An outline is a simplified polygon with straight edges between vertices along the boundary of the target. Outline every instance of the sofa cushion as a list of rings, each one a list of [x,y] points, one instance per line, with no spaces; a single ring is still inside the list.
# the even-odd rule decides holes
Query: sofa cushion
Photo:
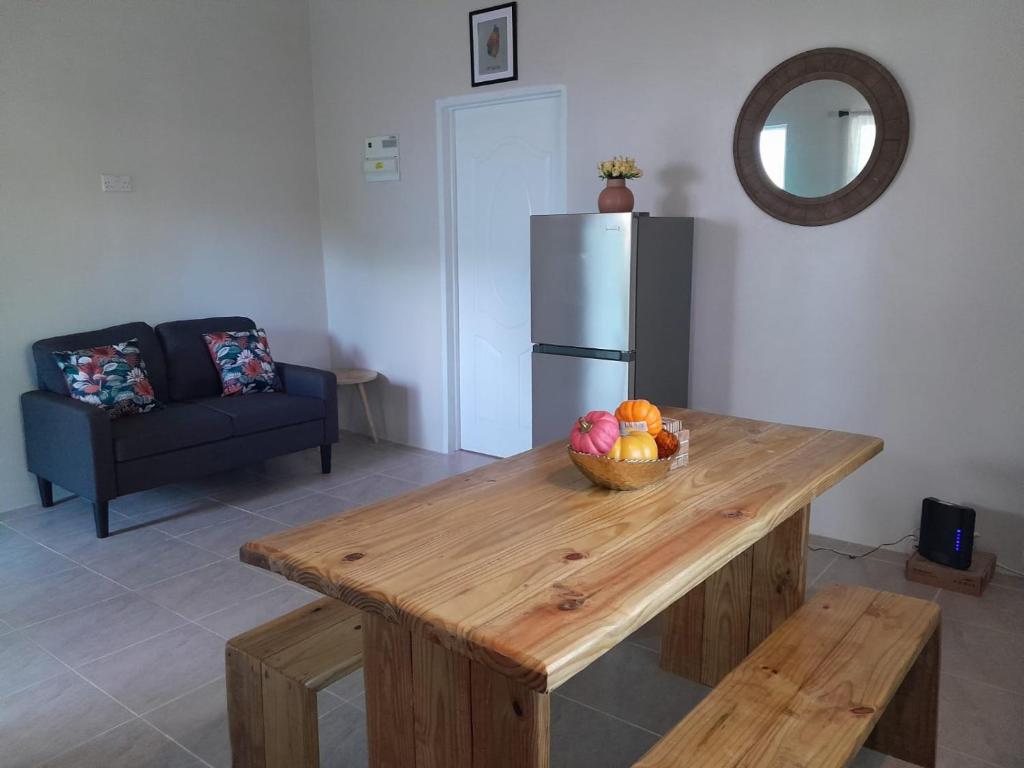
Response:
[[[325,415],[324,401],[318,398],[290,395],[283,393],[255,393],[244,397],[214,397],[191,401],[195,405],[207,408],[231,419],[235,435],[245,435],[310,421],[323,419]]]
[[[124,415],[148,413],[161,405],[153,396],[152,385],[148,378],[145,361],[139,350],[137,339],[131,339],[122,343],[78,350],[52,353],[66,379],[71,397],[106,410],[111,418],[118,418]]]
[[[256,327],[251,319],[243,317],[214,317],[202,319],[168,322],[157,325],[155,330],[163,349],[166,362],[170,401],[181,401],[220,395],[222,390],[220,375],[210,356],[203,334],[224,331],[245,331]]]
[[[274,360],[270,353],[269,342],[263,328],[237,332],[230,331],[202,334],[221,379],[223,396],[280,391]]]
[[[118,419],[112,423],[115,456],[118,461],[126,461],[177,450],[229,438],[233,435],[232,419],[225,414],[196,404],[172,403],[165,408],[145,414]]]
[[[36,341],[32,347],[36,370],[38,386],[41,390],[64,394],[69,394],[68,384],[52,353],[118,344],[130,339],[137,339],[140,352],[146,364],[147,374],[157,400],[168,401],[169,397],[167,377],[163,349],[152,327],[144,323],[134,322],[96,330],[76,333]]]

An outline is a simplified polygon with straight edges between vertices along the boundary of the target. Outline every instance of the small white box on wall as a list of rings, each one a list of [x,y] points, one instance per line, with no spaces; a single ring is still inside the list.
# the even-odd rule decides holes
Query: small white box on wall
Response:
[[[400,180],[399,164],[399,144],[397,135],[369,137],[365,140],[364,154],[364,174],[367,182],[388,181],[395,181]]]

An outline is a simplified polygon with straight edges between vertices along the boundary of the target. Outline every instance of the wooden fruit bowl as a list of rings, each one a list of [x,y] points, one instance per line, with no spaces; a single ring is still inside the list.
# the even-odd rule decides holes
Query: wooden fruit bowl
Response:
[[[597,485],[614,490],[638,490],[661,480],[669,471],[673,457],[651,461],[619,460],[577,452],[570,445],[568,449],[569,457],[582,474]]]

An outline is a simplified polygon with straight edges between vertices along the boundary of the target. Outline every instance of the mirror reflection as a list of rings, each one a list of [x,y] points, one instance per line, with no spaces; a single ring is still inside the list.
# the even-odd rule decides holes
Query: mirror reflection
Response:
[[[816,80],[796,87],[783,96],[771,111],[760,133],[759,148],[761,163],[766,174],[776,186],[796,196],[811,198],[828,195],[844,187],[858,175],[870,158],[875,142],[875,118],[865,97],[851,85],[837,80]]]

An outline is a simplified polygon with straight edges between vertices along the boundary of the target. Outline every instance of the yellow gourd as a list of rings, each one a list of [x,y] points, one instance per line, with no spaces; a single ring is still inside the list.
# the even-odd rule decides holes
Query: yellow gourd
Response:
[[[654,438],[647,432],[632,432],[629,434],[618,438],[607,456],[612,459],[618,460],[651,461],[658,459],[658,448]]]

